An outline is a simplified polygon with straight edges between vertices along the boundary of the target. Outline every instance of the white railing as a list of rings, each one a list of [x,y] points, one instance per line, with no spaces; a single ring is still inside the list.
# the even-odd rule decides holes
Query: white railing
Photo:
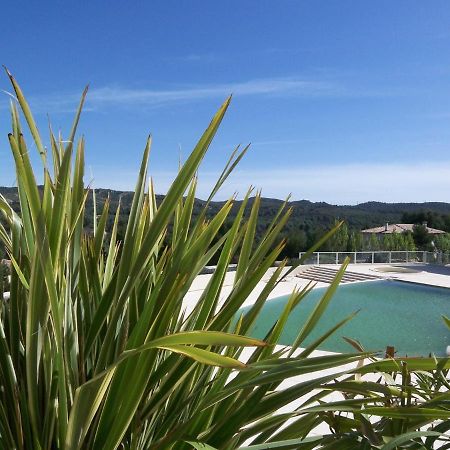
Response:
[[[427,263],[445,265],[450,263],[450,255],[441,252],[411,251],[370,251],[348,252],[313,252],[302,264],[340,264],[344,262],[345,258],[349,257],[351,263],[362,263],[375,264],[379,263],[384,264],[389,263]],[[299,252],[300,259],[307,252]]]

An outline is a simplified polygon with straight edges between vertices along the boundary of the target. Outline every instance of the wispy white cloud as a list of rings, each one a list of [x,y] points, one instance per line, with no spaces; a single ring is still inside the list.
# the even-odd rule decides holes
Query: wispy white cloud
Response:
[[[450,192],[450,160],[434,163],[421,162],[413,163],[328,165],[305,167],[296,167],[273,169],[237,170],[230,178],[219,194],[218,199],[227,198],[237,192],[242,196],[250,185],[261,188],[264,196],[283,199],[291,193],[294,200],[307,199],[313,201],[324,201],[334,204],[354,204],[370,201],[395,202],[415,202],[438,201],[448,202],[448,192]],[[123,190],[133,189],[136,174],[129,172],[125,173],[119,170],[114,175],[114,170],[97,168],[94,170],[95,186]],[[200,171],[198,197],[206,198],[219,173]],[[157,193],[165,193],[176,174],[175,172],[153,172]]]
[[[106,87],[95,89],[90,93],[89,99],[90,103],[98,105],[109,104],[125,104],[156,105],[184,101],[193,101],[217,98],[222,98],[232,93],[238,96],[277,95],[288,95],[309,96],[334,95],[341,91],[338,87],[329,82],[310,80],[292,77],[284,78],[256,79],[243,82],[198,86],[176,89],[135,89],[116,87]]]
[[[167,89],[145,88],[133,88],[118,86],[107,86],[90,89],[87,99],[87,108],[91,110],[114,106],[130,106],[157,107],[182,102],[200,101],[210,99],[222,99],[231,94],[238,96],[295,96],[312,97],[345,95],[345,90],[340,86],[332,82],[298,77],[284,77],[282,78],[266,78],[230,83],[196,85]],[[80,95],[71,93],[45,96],[29,96],[29,101],[34,111],[56,113],[75,111]],[[0,103],[2,107],[7,107],[7,101]]]
[[[99,111],[103,109],[114,107],[132,107],[155,108],[182,102],[194,102],[212,99],[222,99],[233,93],[236,97],[261,96],[284,98],[358,98],[396,96],[406,94],[400,89],[378,89],[357,87],[344,79],[325,73],[315,75],[251,79],[246,81],[212,84],[182,86],[167,88],[128,87],[117,85],[90,88],[84,111]],[[80,97],[80,93],[66,93],[34,96],[28,94],[28,99],[34,112],[41,113],[71,113],[75,111]],[[6,108],[9,101],[0,101],[0,108]],[[6,100],[7,94],[2,92]]]
[[[54,114],[74,113],[77,109],[81,96],[82,89],[79,94],[75,94],[71,93],[63,94],[35,95],[27,95],[26,98],[31,107],[33,114],[47,113],[51,115]],[[10,99],[17,100],[14,94],[8,91],[0,90],[0,110],[9,109]],[[93,111],[94,107],[91,105],[84,106],[83,111],[86,112]]]

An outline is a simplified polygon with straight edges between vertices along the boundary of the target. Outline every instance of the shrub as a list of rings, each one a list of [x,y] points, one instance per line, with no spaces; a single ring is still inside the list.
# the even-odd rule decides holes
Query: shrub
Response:
[[[361,349],[355,353],[311,357],[313,350],[342,323],[305,349],[299,350],[330,300],[345,269],[345,264],[299,333],[292,351],[275,347],[289,314],[305,297],[310,287],[294,292],[264,342],[245,337],[274,286],[281,281],[286,262],[275,268],[253,307],[244,316],[236,318],[239,308],[277,259],[285,244],[278,237],[291,212],[282,207],[260,241],[254,244],[260,198],[257,193],[246,221],[243,213],[252,191],[248,191],[234,221],[222,232],[234,200],[230,198],[215,217],[206,221],[207,205],[247,150],[234,152],[195,221],[191,215],[197,186],[196,172],[229,105],[230,98],[218,110],[160,205],[156,204],[153,185],[146,186],[147,168],[151,139],[147,140],[123,241],[117,239],[119,208],[105,252],[105,237],[109,203],[105,203],[99,217],[93,214],[93,234],[82,231],[89,191],[84,186],[84,139],[74,140],[85,91],[67,141],[50,134],[51,157],[47,152],[27,103],[15,79],[8,74],[42,162],[44,186],[38,189],[15,103],[11,105],[13,132],[8,136],[15,162],[21,213],[17,214],[1,196],[0,208],[8,225],[0,227],[0,237],[13,264],[9,300],[0,303],[0,447],[7,449],[160,449],[209,448],[236,449],[342,447],[341,442],[352,447],[376,448],[388,437],[411,432],[438,418],[448,417],[448,394],[439,397],[449,362],[432,359],[403,361],[389,360],[325,375],[319,372],[373,356]],[[218,254],[217,267],[195,307],[188,313],[182,303],[196,275]],[[382,384],[359,380],[360,373],[399,371],[403,380],[397,386],[394,373]],[[237,253],[238,263],[231,291],[221,299],[227,267]],[[417,387],[411,385],[410,369],[430,370]],[[329,424],[328,434],[312,438],[309,433],[321,423]],[[345,401],[322,403],[330,391],[343,393]],[[309,373],[307,380],[294,381],[292,387],[284,388],[281,384],[285,379]],[[298,408],[290,412],[278,412],[293,400],[304,398]],[[386,418],[374,425],[365,417],[369,414]],[[173,230],[170,243],[163,241],[169,226]],[[417,435],[406,435],[406,440],[418,439]],[[254,349],[244,354],[245,346]]]

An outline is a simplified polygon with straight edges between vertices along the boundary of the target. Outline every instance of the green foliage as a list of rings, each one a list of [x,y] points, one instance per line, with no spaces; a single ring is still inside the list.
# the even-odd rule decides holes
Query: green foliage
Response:
[[[285,236],[286,240],[286,244],[281,254],[282,257],[293,258],[298,257],[298,252],[308,248],[307,241],[307,235],[302,229],[297,232],[291,232]]]
[[[380,242],[380,250],[398,251],[403,250],[411,250],[408,247],[414,246],[414,242],[412,239],[412,246],[411,244],[411,240],[406,237],[412,235],[409,233],[393,233],[391,234],[385,234]]]
[[[431,237],[427,231],[426,226],[425,226],[421,224],[418,224],[413,227],[413,237],[416,247],[420,250],[429,250],[429,248],[431,241]]]
[[[344,222],[338,229],[336,232],[328,242],[327,245],[330,251],[347,251],[349,243],[349,232],[347,224]],[[336,220],[335,222],[335,226],[340,222]]]
[[[406,222],[415,222],[408,219],[409,215],[421,217],[420,212],[424,204],[407,203],[390,204],[371,202],[354,206],[341,206],[331,205],[321,202],[315,203],[304,201],[290,201],[288,206],[292,208],[292,215],[283,232],[288,242],[282,256],[297,257],[299,251],[305,251],[309,248],[328,230],[332,227],[336,217],[342,217],[348,225],[350,238],[346,251],[370,250],[360,240],[359,230],[377,226],[386,221],[398,223],[406,221],[401,219],[407,217]],[[107,220],[107,229],[111,228],[114,221],[115,213],[120,201],[120,207],[118,230],[118,241],[123,239],[127,221],[134,193],[102,189],[96,189],[96,203],[99,211],[103,209],[104,203],[108,200],[110,204]],[[261,198],[259,219],[255,235],[259,240],[267,227],[273,219],[283,202],[277,199]],[[16,188],[0,187],[1,192],[17,214],[20,210],[20,204]],[[424,206],[436,209],[428,214],[438,217],[450,217],[450,204],[444,203],[429,203]],[[224,202],[210,201],[206,216],[211,219],[221,208]],[[196,219],[201,212],[205,203],[204,200],[195,199],[193,209],[193,218]],[[84,216],[84,227],[87,232],[92,233],[93,229],[93,219],[91,213]],[[239,210],[242,201],[235,201],[230,212],[228,221],[232,220]],[[91,191],[86,198],[86,209],[91,212],[93,208],[93,197]],[[251,201],[245,207],[245,218],[250,213]],[[160,204],[165,197],[161,195],[156,195],[156,204]],[[431,226],[446,230],[446,226],[437,225],[427,222]],[[171,228],[169,226],[166,239],[170,239]],[[320,250],[332,250],[328,244]],[[405,209],[413,211],[409,213],[404,213]],[[355,232],[356,244],[352,237]],[[42,191],[41,185],[38,191]]]
[[[394,250],[394,244],[393,239],[391,234],[385,234],[382,238],[381,242],[380,243],[380,249],[387,250]]]
[[[448,232],[450,232],[450,214],[436,211],[424,211],[423,209],[419,211],[403,212],[401,222],[404,223],[412,223],[417,225],[421,225],[425,223],[430,227]]]
[[[380,242],[376,235],[373,232],[370,236],[370,237],[368,245],[368,250],[373,251],[381,250],[380,249]]]
[[[416,246],[412,233],[408,232],[406,233],[404,233],[405,241],[405,249],[409,251],[416,251]]]
[[[437,235],[437,236],[433,238],[433,241],[437,250],[446,253],[450,253],[450,237],[449,233],[444,235]]]
[[[357,231],[353,231],[350,233],[349,246],[348,250],[353,252],[355,251],[359,251],[363,250],[364,246],[364,243],[362,233]]]
[[[255,243],[261,195],[256,195],[246,216],[250,190],[230,221],[233,199],[226,201],[212,218],[206,216],[212,199],[246,150],[234,152],[209,197],[194,217],[197,170],[229,105],[230,98],[219,109],[162,201],[157,202],[152,183],[146,187],[148,158],[152,139],[147,142],[126,223],[119,234],[120,210],[106,200],[100,207],[93,198],[92,233],[86,233],[82,224],[90,213],[86,206],[89,193],[84,186],[84,139],[74,140],[85,91],[67,141],[50,133],[49,156],[17,81],[8,73],[41,161],[44,185],[37,187],[16,104],[12,104],[12,132],[9,139],[16,167],[19,213],[0,195],[0,207],[5,223],[0,226],[0,238],[12,262],[10,298],[0,302],[0,449],[163,449],[218,448],[223,449],[308,448],[379,448],[384,441],[400,447],[423,438],[432,440],[448,430],[448,360],[375,361],[370,365],[349,365],[374,356],[366,352],[318,356],[310,356],[318,344],[347,321],[340,322],[321,339],[302,351],[293,347],[289,354],[275,345],[290,313],[305,297],[310,288],[292,292],[283,312],[263,342],[245,337],[270,293],[280,280],[286,261],[273,272],[252,308],[242,317],[236,317],[238,310],[282,252],[284,243],[279,237],[291,213],[284,203]],[[197,274],[216,256],[218,265],[193,309],[186,312],[184,300]],[[296,346],[301,344],[324,312],[345,270],[345,264],[296,337]],[[239,263],[230,289],[223,291],[228,265],[236,257]],[[422,435],[416,432],[438,418],[442,420],[435,432]],[[323,423],[330,427],[324,436],[310,437],[313,428]],[[370,372],[386,380],[378,384],[363,379]],[[330,391],[342,395],[343,401],[325,401]],[[293,412],[286,407],[294,400],[301,402]],[[111,227],[107,226],[110,209],[115,216]],[[292,377],[292,387],[281,385]]]
[[[369,239],[364,239],[361,246],[364,251],[415,251],[416,247],[412,233],[408,232],[398,233],[386,234],[379,236],[375,234],[371,234]]]

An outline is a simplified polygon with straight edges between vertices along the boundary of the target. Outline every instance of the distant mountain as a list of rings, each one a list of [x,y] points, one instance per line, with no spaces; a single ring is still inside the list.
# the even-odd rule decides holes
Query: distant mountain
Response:
[[[387,222],[393,223],[401,221],[403,214],[407,213],[430,212],[442,215],[450,215],[450,203],[437,202],[417,203],[394,203],[368,202],[355,205],[334,205],[323,202],[312,202],[304,200],[290,202],[289,206],[293,207],[293,214],[287,228],[290,232],[299,229],[309,231],[314,228],[329,228],[337,218],[346,220],[350,229],[362,229],[381,225]],[[128,214],[131,204],[133,192],[104,189],[96,189],[97,204],[101,208],[108,195],[111,202],[110,214],[112,218],[120,198],[121,200],[123,217]],[[279,199],[263,198],[261,202],[260,219],[262,224],[272,219],[283,202]],[[17,211],[19,205],[19,200],[16,188],[6,187],[0,187],[0,193],[4,195]],[[225,202],[212,202],[209,214],[214,215]],[[196,202],[197,211],[205,202],[199,198]],[[236,201],[232,214],[239,208],[241,201]],[[92,196],[89,196],[87,208],[92,208]],[[160,203],[164,197],[160,194],[157,199]],[[249,203],[253,204],[253,198]]]

